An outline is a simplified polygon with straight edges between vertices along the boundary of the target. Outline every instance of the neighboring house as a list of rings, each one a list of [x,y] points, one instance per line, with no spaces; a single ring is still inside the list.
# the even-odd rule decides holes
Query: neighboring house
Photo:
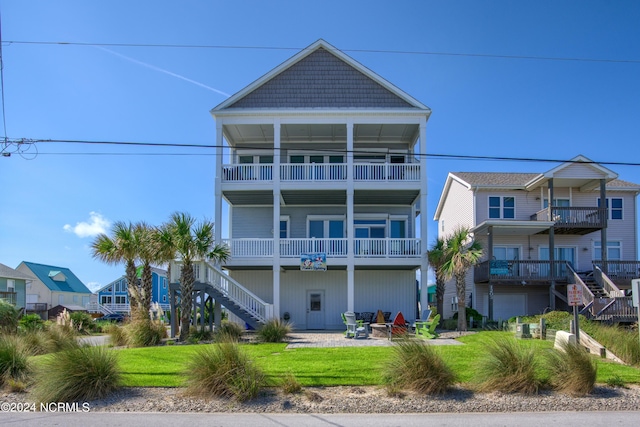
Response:
[[[126,276],[124,275],[96,291],[98,303],[107,309],[106,311],[111,312],[130,313],[130,305],[128,295],[128,284]],[[169,307],[167,277],[167,271],[152,267],[152,293],[151,302],[160,304],[165,309]],[[142,272],[142,266],[137,269],[138,280],[140,280]]]
[[[416,318],[416,271],[427,274],[426,157],[417,154],[426,152],[426,125],[431,109],[324,41],[319,40],[281,64],[210,111],[216,122],[216,157],[215,206],[216,242],[228,244],[232,256],[223,265],[225,272],[212,266],[204,271],[195,266],[199,280],[220,288],[221,302],[230,312],[238,302],[260,321],[270,317],[288,317],[298,329],[335,329],[343,327],[341,312],[401,311],[409,319]],[[221,239],[223,205],[228,207],[228,238]],[[175,267],[172,287],[180,271]],[[236,295],[229,303],[224,297]]]
[[[24,273],[0,263],[0,298],[16,306],[16,308],[21,309],[26,308],[26,287],[31,285],[32,281],[36,280],[36,277],[31,274]]]
[[[25,274],[33,274],[35,277],[30,286],[27,286],[26,295],[26,299],[27,311],[36,311],[41,312],[48,311],[57,306],[74,307],[85,307],[90,303],[91,292],[75,275],[70,269],[62,267],[41,264],[24,261],[15,269]],[[31,305],[38,308],[33,310],[29,309]]]
[[[630,287],[630,279],[638,277],[640,270],[637,243],[637,196],[640,191],[640,185],[620,180],[616,173],[581,156],[543,173],[450,172],[448,176],[435,213],[439,237],[446,237],[458,226],[469,227],[484,249],[484,261],[469,273],[467,283],[468,301],[470,306],[489,318],[505,320],[512,316],[538,314],[550,310],[567,308],[567,284],[577,283],[583,290],[583,312],[593,317],[612,319],[629,315],[622,313],[614,314],[611,310],[627,309],[632,303],[621,297]],[[451,317],[456,310],[455,284],[447,283],[444,318]]]

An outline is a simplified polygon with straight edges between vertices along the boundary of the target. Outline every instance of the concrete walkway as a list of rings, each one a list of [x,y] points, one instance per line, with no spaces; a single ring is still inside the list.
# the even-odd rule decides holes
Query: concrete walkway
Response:
[[[390,346],[394,345],[394,341],[389,340],[386,338],[379,338],[370,336],[365,339],[346,338],[342,331],[294,331],[289,336],[289,343],[287,348],[334,347],[376,346]],[[452,338],[444,337],[431,340],[421,339],[425,344],[434,345],[462,345],[464,344]]]

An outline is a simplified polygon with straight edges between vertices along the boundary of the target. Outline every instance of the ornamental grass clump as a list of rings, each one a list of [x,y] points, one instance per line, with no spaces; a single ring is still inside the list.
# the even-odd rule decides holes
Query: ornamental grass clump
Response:
[[[117,325],[113,323],[109,323],[103,327],[103,331],[109,335],[110,345],[114,347],[121,347],[128,346],[128,339],[126,331],[122,326]]]
[[[292,327],[290,323],[277,318],[272,318],[259,328],[258,327],[257,336],[261,342],[276,343],[283,342],[292,331]]]
[[[161,323],[147,319],[135,320],[125,327],[128,344],[133,347],[144,347],[157,345],[161,343],[163,339],[167,337],[166,327]]]
[[[550,384],[556,390],[574,396],[583,396],[592,392],[595,385],[597,373],[597,365],[588,352],[580,344],[566,342],[562,344],[560,350],[556,349],[547,354],[547,367],[550,374]]]
[[[238,342],[242,336],[243,332],[243,328],[235,322],[223,321],[220,327],[216,327],[214,331],[214,341],[219,343],[226,342]]]
[[[4,336],[0,336],[0,385],[5,385],[14,382],[25,382],[31,370],[28,351],[17,336],[9,335]]]
[[[409,338],[398,341],[393,348],[393,356],[384,364],[382,377],[387,389],[388,393],[392,395],[397,394],[399,390],[410,390],[420,393],[433,395],[445,393],[455,382],[455,374],[447,365],[438,351],[433,346],[414,339]]]
[[[186,378],[187,394],[204,397],[213,396],[231,398],[240,401],[246,401],[256,397],[260,391],[266,384],[266,378],[264,374],[235,343],[219,343],[221,344],[206,345],[196,351],[187,363],[185,374]]]
[[[521,345],[513,338],[500,337],[489,341],[487,347],[487,353],[484,358],[480,360],[478,367],[478,374],[480,381],[479,390],[488,392],[495,391],[507,393],[535,394],[542,384],[536,375],[537,362],[534,356],[534,350]]]
[[[118,363],[117,352],[101,346],[85,346],[72,350],[62,351],[48,355],[37,369],[34,384],[34,396],[38,403],[63,402],[71,403],[104,398],[119,387],[121,380],[121,371]]]
[[[289,371],[282,379],[281,384],[282,391],[287,394],[296,394],[302,392],[302,386],[295,376]]]

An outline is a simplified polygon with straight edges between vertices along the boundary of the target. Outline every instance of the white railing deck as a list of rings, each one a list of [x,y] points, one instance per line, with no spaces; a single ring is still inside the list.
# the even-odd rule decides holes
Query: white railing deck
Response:
[[[399,182],[420,181],[420,163],[354,163],[353,168],[353,181],[384,182]],[[347,164],[323,164],[319,163],[305,164],[288,164],[280,164],[280,181],[285,182],[313,182],[324,181],[331,182],[347,180]],[[258,181],[268,182],[273,180],[273,164],[224,164],[222,170],[222,182],[241,182],[254,183]]]
[[[421,243],[419,238],[353,238],[354,257],[358,258],[373,257],[389,258],[416,257],[421,257]],[[309,253],[324,252],[329,257],[346,257],[348,253],[348,239],[344,238],[289,238],[280,240],[280,258],[299,258],[302,253]],[[223,239],[223,243],[229,247],[231,258],[263,258],[274,257],[274,239],[245,238],[237,239]]]

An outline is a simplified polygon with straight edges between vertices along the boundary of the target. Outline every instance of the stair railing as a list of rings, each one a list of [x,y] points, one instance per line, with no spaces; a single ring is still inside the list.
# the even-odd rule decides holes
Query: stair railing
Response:
[[[231,301],[239,306],[260,322],[265,322],[274,316],[273,309],[273,305],[265,302],[243,286],[233,278],[223,272],[219,267],[208,261],[199,262],[205,271],[201,280],[210,285],[227,297]]]
[[[574,270],[570,263],[566,263],[567,279],[569,284],[577,284],[581,286],[582,290],[582,303],[584,307],[581,311],[582,312],[590,311],[595,299],[594,295],[578,274]]]
[[[594,278],[599,285],[606,291],[609,297],[614,298],[620,297],[624,297],[624,292],[620,290],[602,270],[598,266],[594,266]]]

